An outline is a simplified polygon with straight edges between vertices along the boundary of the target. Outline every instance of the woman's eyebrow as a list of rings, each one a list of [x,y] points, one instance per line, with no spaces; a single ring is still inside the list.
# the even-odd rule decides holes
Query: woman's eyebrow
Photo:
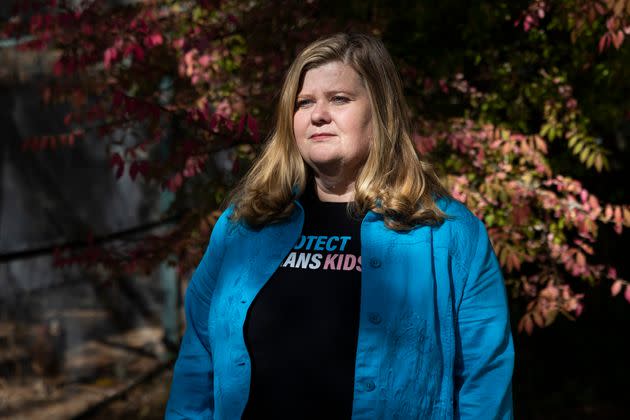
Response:
[[[342,93],[352,95],[356,94],[354,91],[345,89],[332,89],[334,90],[330,90],[323,92],[327,95]]]
[[[356,96],[357,93],[355,91],[344,89],[334,89],[332,90],[328,90],[323,92],[325,96],[329,96],[337,94],[345,94],[351,96]],[[312,97],[315,95],[312,93],[306,92],[308,93],[299,93],[296,98],[308,97]]]

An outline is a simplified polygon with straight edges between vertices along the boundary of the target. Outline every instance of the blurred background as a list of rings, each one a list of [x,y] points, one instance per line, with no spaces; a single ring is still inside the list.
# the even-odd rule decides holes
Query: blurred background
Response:
[[[0,418],[36,419],[162,418],[171,378],[172,365],[183,329],[182,298],[190,274],[202,256],[225,196],[257,154],[272,125],[277,93],[288,65],[302,47],[321,36],[340,31],[367,32],[383,39],[403,77],[418,150],[429,158],[450,190],[485,222],[502,266],[508,290],[517,358],[513,385],[515,417],[527,419],[627,419],[626,400],[630,373],[626,340],[630,323],[630,290],[627,257],[630,210],[627,191],[630,121],[630,0],[469,1],[191,0],[102,1],[58,0],[7,0],[0,3],[0,398]]]

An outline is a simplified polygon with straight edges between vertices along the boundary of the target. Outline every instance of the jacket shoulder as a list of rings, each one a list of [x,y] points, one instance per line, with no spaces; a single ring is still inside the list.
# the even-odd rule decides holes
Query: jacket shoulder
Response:
[[[226,236],[230,236],[238,225],[240,221],[235,221],[233,217],[234,209],[234,205],[230,204],[221,214],[217,220],[213,229],[213,236],[216,232],[216,234],[221,236],[221,239],[225,239]]]
[[[440,198],[436,203],[438,207],[445,213],[446,217],[442,224],[434,228],[434,247],[448,248],[449,252],[458,264],[467,264],[474,253],[477,244],[480,238],[480,233],[485,231],[483,224],[463,203],[451,198]]]
[[[463,239],[474,237],[478,234],[478,230],[482,224],[481,220],[476,216],[462,203],[452,198],[442,198],[436,201],[438,208],[444,212],[446,217],[443,223],[435,228],[444,237],[447,232],[453,235],[462,235]]]

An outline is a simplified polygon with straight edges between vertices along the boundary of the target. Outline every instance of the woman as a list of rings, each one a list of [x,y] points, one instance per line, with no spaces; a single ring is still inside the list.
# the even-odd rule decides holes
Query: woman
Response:
[[[303,50],[290,67],[281,92],[275,128],[262,154],[231,197],[230,206],[216,223],[207,250],[188,288],[186,299],[187,328],[176,364],[166,418],[193,418],[442,419],[451,418],[490,419],[512,417],[511,384],[513,353],[505,290],[499,266],[482,223],[461,204],[449,198],[429,165],[420,160],[410,136],[410,125],[401,82],[392,61],[381,42],[370,36],[338,34],[311,44]]]

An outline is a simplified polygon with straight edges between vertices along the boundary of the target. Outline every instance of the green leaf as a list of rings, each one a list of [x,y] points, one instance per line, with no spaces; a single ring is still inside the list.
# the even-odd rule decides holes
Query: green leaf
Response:
[[[196,7],[193,9],[192,18],[194,22],[195,20],[195,22],[199,20],[203,17],[204,11],[201,7]]]
[[[549,124],[544,124],[541,128],[540,132],[539,134],[544,137],[547,136],[547,135],[551,128],[551,125]]]
[[[595,158],[594,165],[595,163],[595,167],[598,172],[601,172],[603,165],[603,155],[600,153],[598,153]]]

